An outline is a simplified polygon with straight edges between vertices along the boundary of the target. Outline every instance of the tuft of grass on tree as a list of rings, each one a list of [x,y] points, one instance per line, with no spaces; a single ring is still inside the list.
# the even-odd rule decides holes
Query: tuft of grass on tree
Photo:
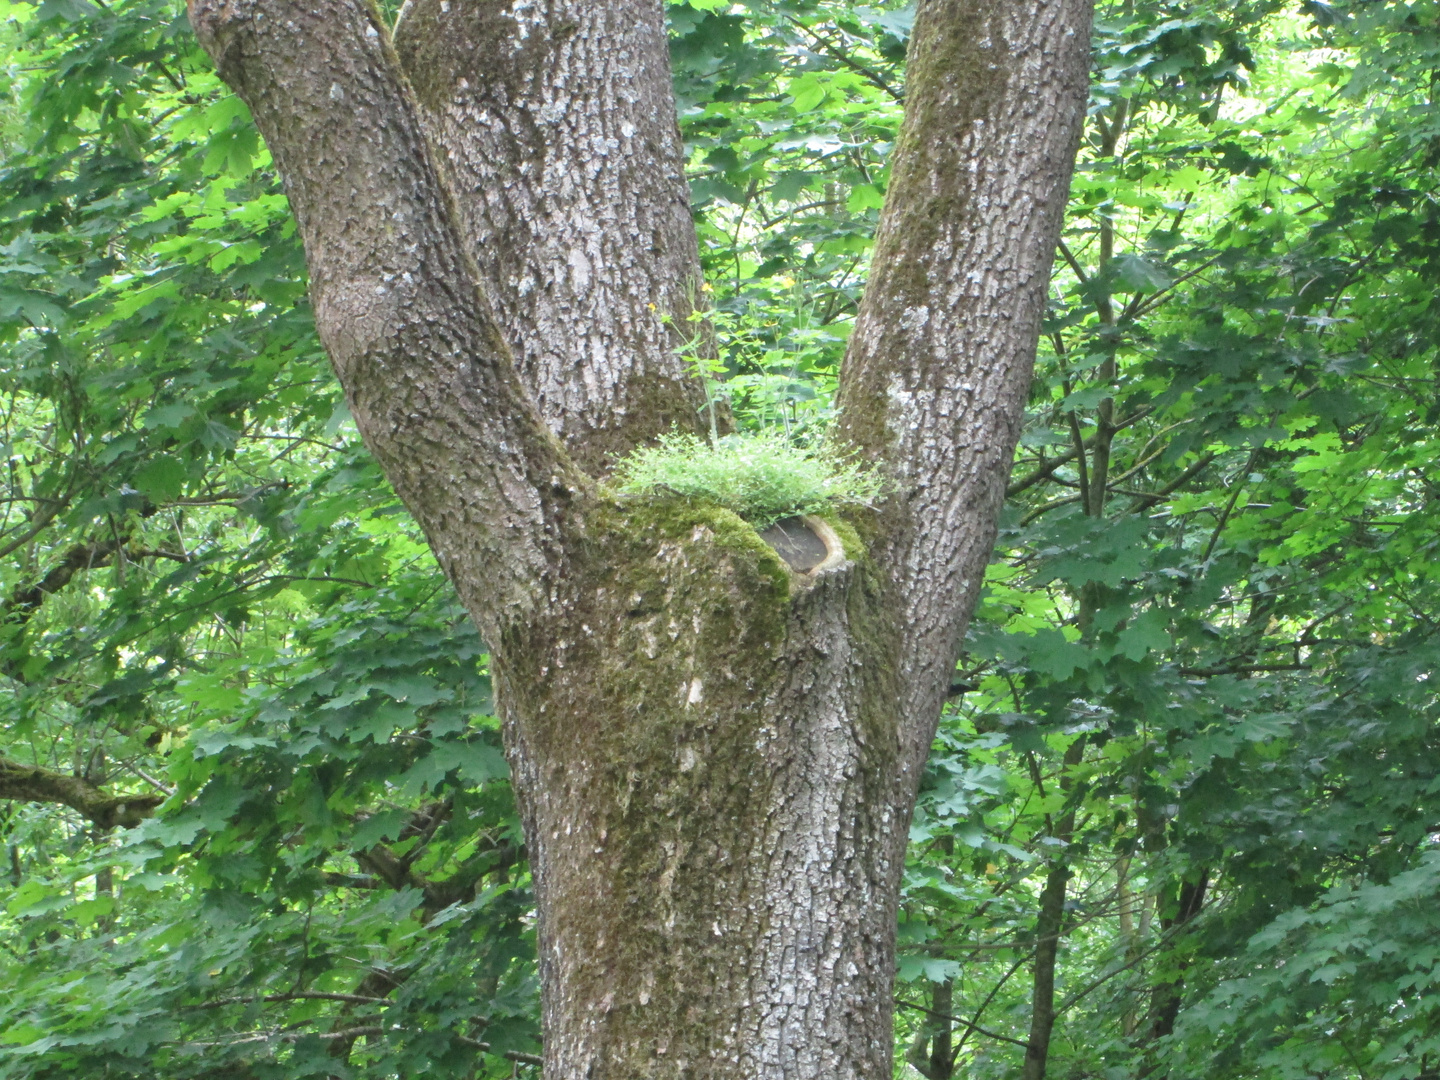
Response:
[[[761,530],[789,516],[817,513],[844,505],[872,505],[884,492],[884,481],[873,468],[839,462],[822,451],[794,446],[779,432],[732,434],[711,443],[690,433],[672,433],[661,437],[657,445],[638,449],[620,461],[616,475],[618,489],[625,494],[667,493],[712,503],[731,510]]]

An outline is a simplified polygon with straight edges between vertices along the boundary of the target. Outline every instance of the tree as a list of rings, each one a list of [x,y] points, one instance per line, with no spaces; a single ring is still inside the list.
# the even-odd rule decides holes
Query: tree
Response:
[[[490,648],[538,901],[549,1075],[876,1076],[888,1074],[895,907],[910,809],[991,545],[1024,402],[1085,94],[1090,4],[935,1],[920,5],[912,38],[905,118],[865,299],[841,376],[836,440],[890,476],[894,491],[876,513],[836,524],[844,560],[812,576],[793,573],[749,526],[725,512],[680,502],[620,502],[601,485],[608,455],[696,421],[704,393],[676,355],[675,327],[686,324],[700,294],[693,228],[687,218],[660,5],[636,0],[506,8],[489,3],[408,3],[391,33],[377,12],[358,3],[196,2],[190,19],[221,74],[248,104],[280,168],[305,244],[316,323],[366,443],[417,520]]]
[[[1421,1078],[1435,1073],[1437,766],[1435,499],[1435,8],[1428,0],[1295,6],[1276,0],[1116,0],[1097,9],[1089,113],[999,541],[923,778],[902,878],[895,1039],[922,1076],[1014,1077],[1029,1060],[1048,1075]],[[303,258],[270,156],[172,0],[52,0],[1,7],[0,46],[0,496],[0,984],[0,1069],[4,1080],[459,1075],[499,1079],[540,1065],[533,894],[480,639],[350,423],[306,305]],[[715,350],[692,330],[683,349],[732,405],[736,429],[806,446],[825,427],[899,131],[910,11],[814,0],[670,0],[667,23]]]

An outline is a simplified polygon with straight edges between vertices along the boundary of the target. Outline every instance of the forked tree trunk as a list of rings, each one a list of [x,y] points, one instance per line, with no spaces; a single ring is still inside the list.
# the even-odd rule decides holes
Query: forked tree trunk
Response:
[[[839,443],[889,471],[895,489],[883,508],[835,528],[845,549],[810,575],[793,573],[746,523],[723,511],[660,501],[617,502],[594,482],[610,454],[652,438],[676,421],[694,426],[702,395],[675,350],[698,283],[658,0],[412,0],[391,37],[361,0],[192,0],[191,20],[223,76],[249,104],[282,172],[305,242],[317,323],[363,436],[417,520],[493,651],[499,704],[538,893],[547,1078],[879,1078],[891,1076],[895,903],[914,793],[988,552],[1020,420],[1085,94],[1090,0],[930,0],[918,6],[905,119],[869,289],[842,377]]]

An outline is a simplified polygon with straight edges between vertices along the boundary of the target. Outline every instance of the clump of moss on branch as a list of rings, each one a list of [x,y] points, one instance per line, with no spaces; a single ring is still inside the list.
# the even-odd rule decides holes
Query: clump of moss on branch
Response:
[[[618,491],[628,495],[666,494],[707,502],[732,511],[761,530],[789,516],[819,513],[847,506],[870,506],[884,493],[884,481],[873,468],[842,462],[823,451],[795,446],[779,433],[733,434],[708,442],[690,433],[664,435],[656,445],[639,449],[620,461],[616,475]]]

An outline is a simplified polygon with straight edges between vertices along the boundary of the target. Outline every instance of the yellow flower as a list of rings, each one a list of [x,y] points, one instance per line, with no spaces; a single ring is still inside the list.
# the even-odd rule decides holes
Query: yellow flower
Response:
[[[779,279],[781,284],[786,288],[791,288],[795,286],[795,281],[792,277],[784,276]]]

